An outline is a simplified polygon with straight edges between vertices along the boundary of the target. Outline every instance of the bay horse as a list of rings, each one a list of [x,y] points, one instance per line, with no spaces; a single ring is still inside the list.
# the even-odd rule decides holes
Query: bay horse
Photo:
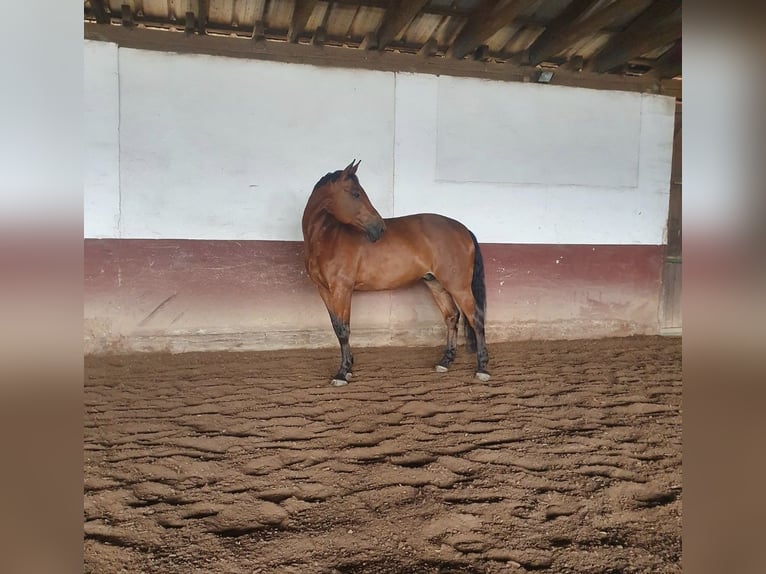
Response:
[[[476,377],[483,381],[489,380],[488,357],[485,340],[486,293],[482,255],[476,238],[461,222],[436,214],[426,213],[384,219],[372,205],[356,174],[360,162],[354,160],[345,169],[328,173],[317,182],[309,198],[302,217],[305,263],[308,275],[316,286],[327,309],[341,349],[341,363],[338,371],[331,381],[334,386],[346,385],[352,376],[353,356],[349,345],[352,292],[396,289],[422,280],[429,288],[447,326],[447,340],[443,355],[435,367],[437,372],[447,372],[456,355],[458,322],[462,313],[465,321],[466,337],[469,349],[476,352],[477,362]]]

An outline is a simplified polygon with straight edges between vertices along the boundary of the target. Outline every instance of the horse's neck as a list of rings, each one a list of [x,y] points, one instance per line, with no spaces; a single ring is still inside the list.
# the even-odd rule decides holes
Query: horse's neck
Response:
[[[304,237],[306,241],[312,242],[316,235],[329,228],[339,225],[336,219],[327,211],[328,203],[326,196],[320,190],[316,190],[312,194],[304,211],[302,224]]]

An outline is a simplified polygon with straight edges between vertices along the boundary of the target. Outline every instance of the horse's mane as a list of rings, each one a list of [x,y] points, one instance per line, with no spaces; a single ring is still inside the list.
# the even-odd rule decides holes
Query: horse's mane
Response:
[[[328,173],[319,180],[314,186],[313,191],[315,191],[328,183],[337,181],[342,173],[342,170],[336,170],[338,171]],[[358,186],[359,182],[358,177],[354,173],[349,176]]]

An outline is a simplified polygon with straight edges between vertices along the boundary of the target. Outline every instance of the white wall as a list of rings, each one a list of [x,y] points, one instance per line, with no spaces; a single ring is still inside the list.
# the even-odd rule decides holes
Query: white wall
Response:
[[[361,158],[365,183],[372,200],[384,217],[391,214],[392,180],[391,147],[394,125],[394,77],[387,73],[330,69],[196,55],[177,55],[120,48],[121,154],[120,166],[122,198],[121,232],[123,237],[217,239],[301,239],[301,214],[315,182],[327,172],[342,168],[355,158]]]
[[[480,241],[502,243],[663,244],[667,214],[672,149],[674,98],[623,92],[610,92],[564,87],[397,73],[396,96],[395,212],[401,214],[435,210],[461,220],[473,229]]]
[[[383,216],[429,211],[442,213],[464,221],[484,243],[660,244],[664,242],[672,145],[674,101],[669,97],[412,74],[336,69],[206,56],[137,51],[97,42],[85,42],[87,106],[109,114],[105,121],[93,116],[86,127],[90,148],[108,153],[108,160],[86,164],[85,235],[91,237],[301,240],[300,220],[305,202],[315,182],[327,172],[344,167],[353,158],[361,159],[360,180]]]
[[[120,99],[117,45],[111,43],[86,41],[84,75],[84,123],[85,147],[83,176],[84,190],[84,224],[86,237],[119,237],[120,200],[119,143]]]

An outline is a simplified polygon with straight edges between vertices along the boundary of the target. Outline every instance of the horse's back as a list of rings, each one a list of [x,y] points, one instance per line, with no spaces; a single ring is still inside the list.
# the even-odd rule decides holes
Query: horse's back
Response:
[[[405,284],[430,275],[443,279],[459,274],[469,277],[473,266],[474,246],[470,231],[460,222],[439,214],[423,213],[385,219],[386,231],[380,241],[374,244],[368,243],[364,245],[359,269],[360,289],[389,288],[393,285]]]
[[[387,229],[400,230],[410,232],[417,232],[431,236],[442,238],[445,236],[454,236],[461,237],[469,231],[461,222],[443,215],[432,213],[419,213],[415,214],[385,219]]]

